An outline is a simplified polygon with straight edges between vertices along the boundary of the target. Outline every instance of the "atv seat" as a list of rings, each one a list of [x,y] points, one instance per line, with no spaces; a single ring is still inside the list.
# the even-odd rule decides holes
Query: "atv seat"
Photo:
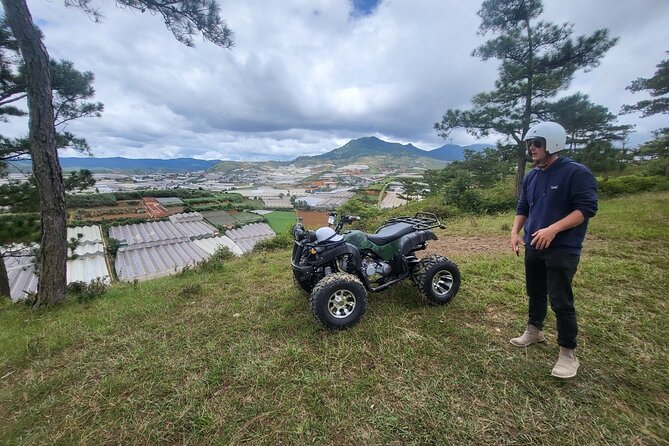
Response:
[[[367,238],[373,243],[378,246],[381,246],[391,242],[415,230],[412,224],[406,223],[396,223],[381,228],[376,234],[367,234]]]

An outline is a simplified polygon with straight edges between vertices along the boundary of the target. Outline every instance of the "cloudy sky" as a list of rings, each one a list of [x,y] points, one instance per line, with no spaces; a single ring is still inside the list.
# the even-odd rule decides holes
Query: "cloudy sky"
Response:
[[[78,9],[64,7],[64,0],[27,0],[35,21],[42,29],[51,58],[71,60],[77,69],[95,73],[96,99],[106,105],[102,118],[84,119],[69,123],[68,130],[87,139],[97,157],[164,158],[186,157],[241,160],[287,159],[329,151],[357,137],[374,135],[391,142],[411,143],[427,151],[449,142],[464,145],[477,142],[463,131],[455,131],[448,142],[440,138],[432,128],[448,108],[469,108],[473,94],[494,89],[498,64],[472,57],[470,52],[489,37],[477,35],[479,2],[459,0],[219,0],[222,16],[236,36],[232,50],[218,48],[198,37],[195,49],[179,44],[156,15],[119,9],[112,0],[91,0],[104,14],[102,23],[94,23]],[[543,19],[557,23],[571,22],[577,36],[605,27],[621,41],[605,55],[599,67],[587,73],[578,73],[566,95],[579,91],[616,114],[621,106],[647,97],[642,93],[633,95],[624,89],[635,77],[651,77],[669,49],[669,2],[665,0],[545,0]],[[642,119],[635,115],[625,115],[618,122],[636,124],[632,146],[649,139],[651,131],[668,125],[666,116]],[[25,132],[26,123],[15,120],[1,126],[4,134]]]

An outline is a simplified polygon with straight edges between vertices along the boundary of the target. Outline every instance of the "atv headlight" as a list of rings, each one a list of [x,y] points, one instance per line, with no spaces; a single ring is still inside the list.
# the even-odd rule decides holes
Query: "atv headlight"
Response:
[[[317,237],[315,231],[306,231],[305,234],[304,238],[305,238],[307,242],[312,243],[316,241],[317,239]]]
[[[301,224],[297,224],[295,225],[294,225],[291,232],[296,241],[300,241],[304,239],[305,233],[304,228]]]

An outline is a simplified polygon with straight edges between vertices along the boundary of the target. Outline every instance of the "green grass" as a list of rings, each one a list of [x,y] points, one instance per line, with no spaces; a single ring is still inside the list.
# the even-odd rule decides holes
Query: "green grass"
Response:
[[[296,222],[296,214],[294,210],[289,211],[274,211],[268,214],[265,214],[264,216],[270,226],[277,234],[280,233],[288,232]]]
[[[591,233],[574,283],[580,320],[579,377],[564,383],[548,375],[557,355],[553,315],[547,319],[547,343],[527,349],[513,348],[507,340],[521,332],[526,318],[521,260],[509,254],[452,255],[463,273],[463,287],[455,300],[445,307],[421,306],[415,289],[407,283],[371,296],[368,313],[356,328],[335,334],[318,329],[310,316],[308,300],[293,287],[288,251],[266,252],[188,271],[175,277],[113,287],[103,298],[84,304],[70,302],[59,308],[36,312],[20,305],[0,304],[0,444],[217,444],[420,445],[431,444],[646,445],[665,444],[669,434],[669,327],[666,323],[669,253],[669,193],[654,193],[607,200],[591,224]],[[509,215],[449,221],[448,233],[462,236],[508,234]]]

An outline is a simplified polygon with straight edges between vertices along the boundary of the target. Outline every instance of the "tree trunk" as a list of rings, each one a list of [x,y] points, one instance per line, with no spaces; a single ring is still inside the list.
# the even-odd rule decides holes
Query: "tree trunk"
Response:
[[[11,298],[11,293],[7,270],[5,264],[3,256],[0,256],[0,297],[4,297],[3,296]]]
[[[66,259],[67,255],[66,230],[65,194],[61,168],[57,154],[49,57],[38,30],[33,24],[31,15],[25,0],[2,0],[6,16],[16,38],[25,63],[27,94],[29,113],[29,140],[33,171],[36,180],[41,214],[41,236],[38,285],[36,306],[61,302],[64,296],[66,281]]]
[[[524,147],[525,147],[524,142],[519,143],[518,152],[516,171],[515,183],[516,189],[516,199],[520,198],[520,196],[522,189],[522,183],[525,175],[525,171],[527,160]]]
[[[529,129],[533,109],[532,105],[534,72],[534,54],[533,35],[529,17],[528,15],[525,20],[525,25],[527,34],[528,44],[527,79],[524,113],[523,117],[521,138],[515,140],[518,146],[517,151],[517,165],[515,182],[516,188],[516,198],[519,199],[522,189],[522,184],[525,174],[525,168],[527,160],[527,149],[523,140]]]

